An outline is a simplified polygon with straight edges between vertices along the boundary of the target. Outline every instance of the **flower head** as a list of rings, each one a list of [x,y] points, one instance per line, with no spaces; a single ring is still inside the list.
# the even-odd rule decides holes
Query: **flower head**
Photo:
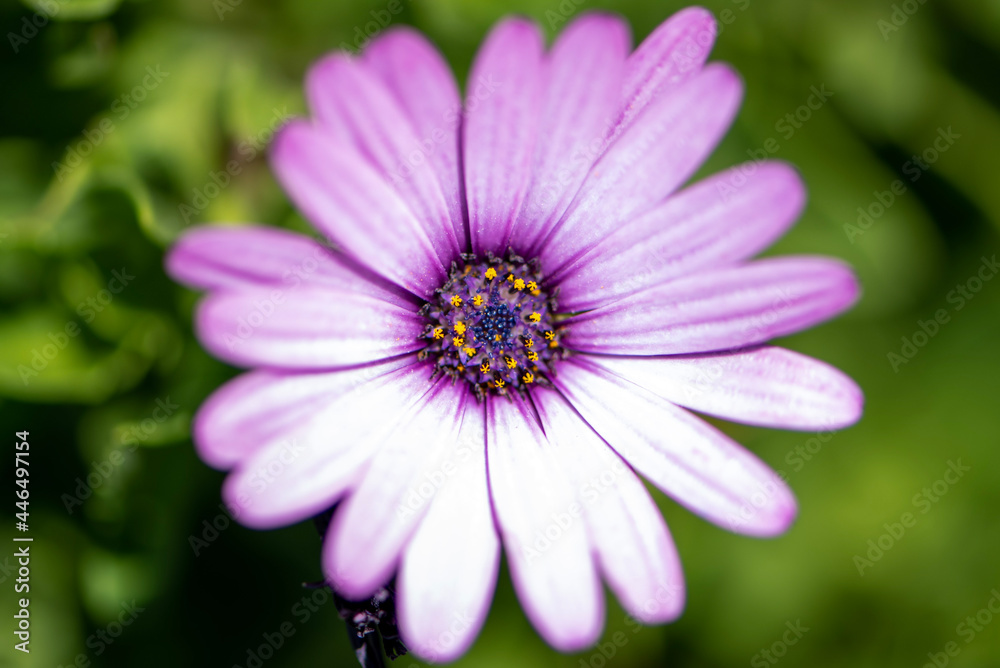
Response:
[[[430,660],[453,660],[471,644],[489,608],[503,545],[518,596],[538,632],[558,650],[573,651],[595,642],[603,625],[603,579],[631,615],[650,624],[679,616],[685,600],[680,562],[662,517],[636,474],[642,475],[688,509],[732,531],[764,537],[784,532],[795,516],[795,500],[785,483],[762,462],[688,410],[749,424],[796,429],[832,429],[853,423],[861,413],[861,393],[852,381],[828,365],[765,343],[833,317],[853,304],[859,291],[851,271],[840,262],[811,256],[750,260],[796,221],[805,200],[797,172],[779,162],[748,163],[684,187],[730,125],[740,103],[742,83],[726,65],[705,63],[716,29],[710,13],[694,7],[671,17],[632,53],[626,25],[612,15],[588,14],[569,25],[547,52],[538,27],[524,19],[507,19],[494,29],[476,57],[463,105],[447,65],[424,38],[408,29],[388,31],[358,58],[334,53],[313,66],[305,83],[313,119],[289,123],[275,140],[271,163],[288,196],[334,247],[285,231],[260,227],[210,227],[187,232],[169,254],[168,269],[180,281],[211,291],[199,307],[195,326],[203,345],[223,360],[255,369],[224,386],[203,405],[195,424],[196,447],[208,463],[231,470],[223,492],[243,523],[263,529],[300,521],[338,505],[323,544],[326,579],[347,598],[368,598],[396,574],[402,638],[415,653]]]

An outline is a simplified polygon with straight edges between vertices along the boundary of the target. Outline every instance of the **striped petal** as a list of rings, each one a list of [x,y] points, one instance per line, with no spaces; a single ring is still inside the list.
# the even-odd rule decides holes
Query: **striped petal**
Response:
[[[806,430],[833,430],[851,425],[860,418],[863,405],[863,393],[850,378],[831,366],[792,351],[774,347],[763,347],[750,350],[693,356],[647,357],[602,357],[593,359],[594,364],[636,384],[676,404],[731,421],[776,428]]]
[[[573,358],[561,366],[556,385],[585,419],[632,467],[689,510],[722,527],[740,533],[758,536],[772,536],[785,532],[797,513],[795,500],[786,484],[762,462],[736,443],[688,412],[626,380],[602,370],[584,358]]]
[[[539,121],[544,89],[543,38],[537,26],[526,19],[514,18],[499,23],[486,39],[475,60],[467,87],[466,115],[463,130],[465,180],[472,250],[480,256],[487,251],[502,254],[512,226],[521,206],[531,180],[531,166],[539,129]]]
[[[790,256],[763,260],[736,267],[708,270],[639,292],[612,305],[594,310],[571,320],[565,340],[567,346],[578,351],[625,355],[664,355],[719,351],[754,345],[808,328],[843,312],[856,301],[860,289],[849,266],[832,259]]]
[[[489,397],[487,401],[487,447],[490,487],[496,516],[508,560],[515,589],[530,621],[543,638],[556,649],[564,652],[577,651],[596,642],[603,625],[603,596],[583,523],[572,519],[571,509],[576,502],[574,492],[554,450],[573,446],[568,443],[558,444],[546,438],[532,410],[521,400]]]

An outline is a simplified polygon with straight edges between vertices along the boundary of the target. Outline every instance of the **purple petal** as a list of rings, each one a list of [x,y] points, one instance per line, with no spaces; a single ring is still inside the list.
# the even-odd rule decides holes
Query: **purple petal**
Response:
[[[659,488],[693,512],[718,525],[738,533],[757,536],[772,536],[785,532],[797,513],[795,500],[786,484],[761,461],[730,439],[691,414],[627,381],[602,370],[584,358],[576,357],[562,364],[555,383],[583,417],[627,462]]]
[[[350,369],[323,373],[293,373],[264,370],[257,370],[240,375],[217,390],[201,405],[195,417],[193,428],[194,439],[200,457],[214,467],[227,469],[270,443],[313,429],[316,419],[329,404],[362,384],[414,362],[413,357],[401,357],[393,360]]]
[[[860,289],[849,266],[833,259],[789,256],[762,260],[736,267],[708,270],[639,292],[609,306],[592,311],[571,320],[565,340],[567,346],[578,351],[626,355],[663,355],[721,351],[749,346],[805,329],[843,312],[856,301]]]
[[[445,266],[428,236],[428,228],[417,219],[407,206],[385,181],[356,151],[331,139],[324,131],[300,121],[294,121],[281,128],[272,147],[272,164],[278,180],[303,214],[327,236],[363,265],[423,298],[430,297],[445,280]]]
[[[544,639],[559,651],[577,651],[596,642],[603,625],[603,595],[583,523],[571,516],[575,494],[555,452],[555,448],[572,448],[572,443],[556,443],[547,439],[532,410],[519,398],[487,397],[487,454],[491,494],[515,589],[529,619]]]
[[[486,472],[484,407],[473,403],[468,407],[462,424],[459,445],[438,471],[432,472],[404,502],[406,511],[415,511],[427,503],[427,512],[404,551],[397,579],[397,605],[400,630],[407,647],[418,656],[428,661],[447,662],[460,658],[472,643],[486,618],[495,586],[500,558],[499,541],[492,516]]]
[[[738,108],[743,87],[737,74],[726,66],[714,64],[707,67],[668,95],[664,95],[646,109],[595,164],[570,208],[542,248],[540,257],[547,276],[558,280],[562,268],[599,243],[624,223],[664,199],[692,175],[719,141],[732,121]]]
[[[689,7],[674,14],[651,33],[628,59],[625,72],[624,93],[618,119],[613,131],[614,136],[620,134],[647,106],[699,72],[707,58],[714,43],[717,30],[715,20],[709,11],[700,7]]]
[[[459,128],[461,121],[461,104],[458,88],[450,68],[432,44],[420,32],[404,27],[395,27],[372,42],[363,55],[363,61],[385,84],[409,117],[419,144],[406,154],[401,167],[405,176],[410,170],[431,169],[436,177],[444,197],[459,245],[464,251],[468,243],[465,229],[459,160]]]
[[[860,419],[863,403],[862,391],[849,377],[833,367],[808,357],[781,348],[765,347],[751,350],[697,356],[647,357],[610,357],[592,358],[595,364],[676,404],[731,421],[782,429],[829,430],[846,427]]]
[[[644,215],[627,222],[567,269],[560,284],[559,303],[566,311],[582,311],[605,305],[642,289],[657,285],[706,267],[724,265],[747,259],[769,246],[795,222],[805,204],[805,189],[797,172],[785,163],[766,162],[741,165],[708,178],[671,197]]]
[[[563,468],[572,475],[594,552],[609,584],[629,614],[645,623],[661,623],[673,620],[680,615],[684,604],[684,584],[680,560],[661,513],[638,478],[629,467],[580,417],[559,393],[552,390],[540,389],[532,393],[548,438],[556,443],[571,443],[573,448],[556,448],[557,453],[563,456]]]
[[[543,38],[537,26],[526,19],[514,18],[500,22],[490,33],[476,57],[467,86],[466,118],[463,127],[465,181],[472,250],[481,255],[488,251],[501,253],[530,183],[532,158],[536,143],[544,88],[543,63]]]
[[[334,53],[317,62],[308,73],[306,86],[312,109],[323,127],[333,128],[340,145],[352,144],[408,207],[423,227],[445,267],[455,260],[462,250],[443,190],[433,169],[406,170],[405,165],[408,155],[421,149],[420,140],[408,115],[398,103],[395,96],[374,72],[355,59],[343,53]],[[345,142],[340,136],[345,132],[351,138]]]
[[[167,272],[175,279],[192,287],[206,289],[241,289],[249,287],[293,288],[301,284],[329,285],[345,291],[365,293],[404,307],[415,303],[412,295],[358,264],[343,254],[303,235],[271,227],[210,225],[193,228],[182,235],[170,250],[166,259]]]
[[[225,481],[223,495],[230,507],[238,510],[236,517],[241,523],[256,528],[271,528],[291,524],[309,518],[330,507],[361,479],[368,463],[397,425],[430,388],[430,371],[425,364],[412,364],[363,382],[349,392],[334,399],[314,417],[309,428],[301,432],[293,431],[259,449],[241,462]]]
[[[356,490],[336,512],[324,544],[324,572],[337,591],[354,600],[364,600],[390,579],[405,545],[427,510],[426,503],[409,508],[406,501],[452,457],[459,446],[460,427],[467,404],[475,402],[464,385],[455,384],[449,379],[441,377],[402,419],[398,427],[386,436]]]
[[[414,351],[424,346],[420,339],[425,328],[425,322],[412,307],[401,307],[365,294],[333,289],[327,286],[302,286],[297,288],[214,293],[203,299],[198,308],[195,325],[199,340],[215,356],[237,366],[267,366],[291,369],[321,369],[363,364]]]
[[[529,256],[538,255],[535,246],[559,219],[577,192],[585,176],[604,149],[607,130],[617,110],[622,83],[622,73],[630,42],[629,28],[620,18],[602,14],[588,14],[571,23],[559,36],[546,60],[546,87],[538,142],[535,150],[532,171],[534,179],[511,234],[511,241],[517,250]]]

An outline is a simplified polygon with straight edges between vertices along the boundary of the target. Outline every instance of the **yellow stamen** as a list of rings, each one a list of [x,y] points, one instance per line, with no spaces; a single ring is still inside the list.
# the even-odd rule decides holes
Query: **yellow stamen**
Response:
[[[549,342],[549,346],[550,348],[554,348],[558,347],[558,342],[553,340]]]
[[[534,381],[534,377],[532,373],[528,372],[522,376],[522,380],[525,384],[529,384],[533,382]]]
[[[462,305],[462,298],[457,295],[453,295],[450,300],[451,305],[455,307],[458,307]]]
[[[512,357],[508,356],[504,356],[504,360],[506,365],[508,369],[514,369],[517,365],[516,361]]]
[[[472,301],[473,301],[474,306],[478,307],[482,305],[483,301],[483,297],[479,295],[475,295],[477,296],[474,296]]]
[[[462,350],[467,356],[471,358],[472,357],[476,354],[476,350],[474,348],[470,347],[466,347]]]
[[[464,337],[460,336],[456,336],[453,340],[453,344],[454,344],[456,348],[461,347],[464,343]]]
[[[462,322],[456,322],[454,325],[454,330],[456,334],[463,335],[466,331],[466,325]]]
[[[527,354],[527,358],[531,361],[534,362],[538,360],[538,356],[537,352],[533,351],[529,351]]]
[[[433,337],[436,339],[443,339],[444,337],[444,332],[443,328],[439,327],[438,327],[433,330]]]
[[[541,315],[537,312],[533,312],[529,317],[529,321],[530,321],[534,323],[538,323],[541,319]]]
[[[480,371],[484,374],[489,373],[490,369],[490,365],[488,361],[484,361],[480,366]]]
[[[531,281],[527,283],[527,288],[534,293],[538,288],[537,284],[535,281]]]
[[[509,274],[506,280],[509,282],[513,282],[515,277],[514,276],[513,274]]]
[[[534,344],[533,339],[529,338],[525,339],[524,344],[526,348],[532,348]]]
[[[552,341],[555,337],[555,333],[552,331],[547,331],[543,333],[546,339]]]
[[[495,278],[497,274],[496,270],[492,266],[486,270],[485,275],[486,280],[491,280]]]
[[[503,388],[505,383],[502,379],[498,378],[496,379],[495,380],[495,386],[498,390],[499,389]]]
[[[514,288],[519,291],[524,289],[525,287],[525,282],[521,279],[519,278],[514,281]]]

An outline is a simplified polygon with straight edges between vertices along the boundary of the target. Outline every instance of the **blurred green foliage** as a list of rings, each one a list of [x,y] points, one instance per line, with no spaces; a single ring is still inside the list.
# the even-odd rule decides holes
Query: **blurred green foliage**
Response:
[[[162,269],[162,251],[187,225],[211,221],[249,221],[303,228],[261,157],[275,121],[304,111],[300,81],[307,64],[342,43],[352,43],[386,4],[383,0],[254,2],[250,0],[2,0],[0,147],[0,424],[5,434],[29,428],[32,446],[32,655],[15,652],[7,634],[0,660],[14,666],[92,665],[97,666],[246,666],[247,650],[292,617],[302,582],[319,578],[318,536],[309,524],[259,533],[234,525],[218,530],[220,474],[199,463],[189,442],[189,418],[204,397],[235,372],[205,354],[191,336],[192,294],[172,284]],[[988,283],[958,310],[947,296],[1000,249],[1000,85],[1000,3],[982,1],[712,0],[722,28],[713,57],[733,63],[747,80],[746,100],[738,121],[703,173],[741,161],[773,140],[779,158],[798,164],[811,191],[803,221],[773,251],[830,254],[850,260],[862,278],[866,298],[845,318],[790,339],[786,345],[829,361],[856,377],[867,393],[867,411],[862,423],[821,443],[814,435],[721,425],[786,475],[800,500],[801,518],[788,535],[774,542],[741,538],[709,526],[658,494],[686,565],[690,604],[679,622],[661,628],[635,629],[611,601],[603,646],[577,656],[556,655],[529,628],[504,574],[484,632],[461,666],[691,666],[772,665],[760,650],[783,652],[782,666],[922,666],[954,641],[960,652],[950,666],[991,666],[1000,664],[1000,619],[969,637],[958,625],[984,607],[1000,584],[1000,413],[996,408],[1000,354],[1000,282]],[[427,31],[464,79],[477,45],[495,19],[514,11],[534,16],[553,34],[576,12],[603,7],[628,17],[638,41],[682,5],[648,0],[403,0],[398,21]],[[342,624],[329,604],[298,629],[266,666],[353,665]],[[951,317],[911,361],[893,367],[888,359],[940,308]],[[917,523],[859,574],[858,561],[908,511]],[[971,470],[932,503],[923,494],[959,459]],[[144,608],[110,645],[95,635],[119,618],[123,604]],[[788,121],[821,85],[834,95],[798,125]],[[205,188],[230,159],[240,161],[241,172],[213,198]],[[12,577],[0,553],[0,599],[12,610]],[[872,206],[897,178],[906,187],[880,215]],[[959,137],[931,161],[925,151],[948,129]],[[781,647],[787,623],[809,629],[793,645]],[[162,421],[152,419],[159,402],[177,406]],[[188,538],[215,536],[195,554]],[[133,277],[118,293],[114,272]],[[913,170],[913,155],[923,155],[927,166]],[[859,228],[859,206],[873,217]],[[87,476],[99,482],[85,498]]]

